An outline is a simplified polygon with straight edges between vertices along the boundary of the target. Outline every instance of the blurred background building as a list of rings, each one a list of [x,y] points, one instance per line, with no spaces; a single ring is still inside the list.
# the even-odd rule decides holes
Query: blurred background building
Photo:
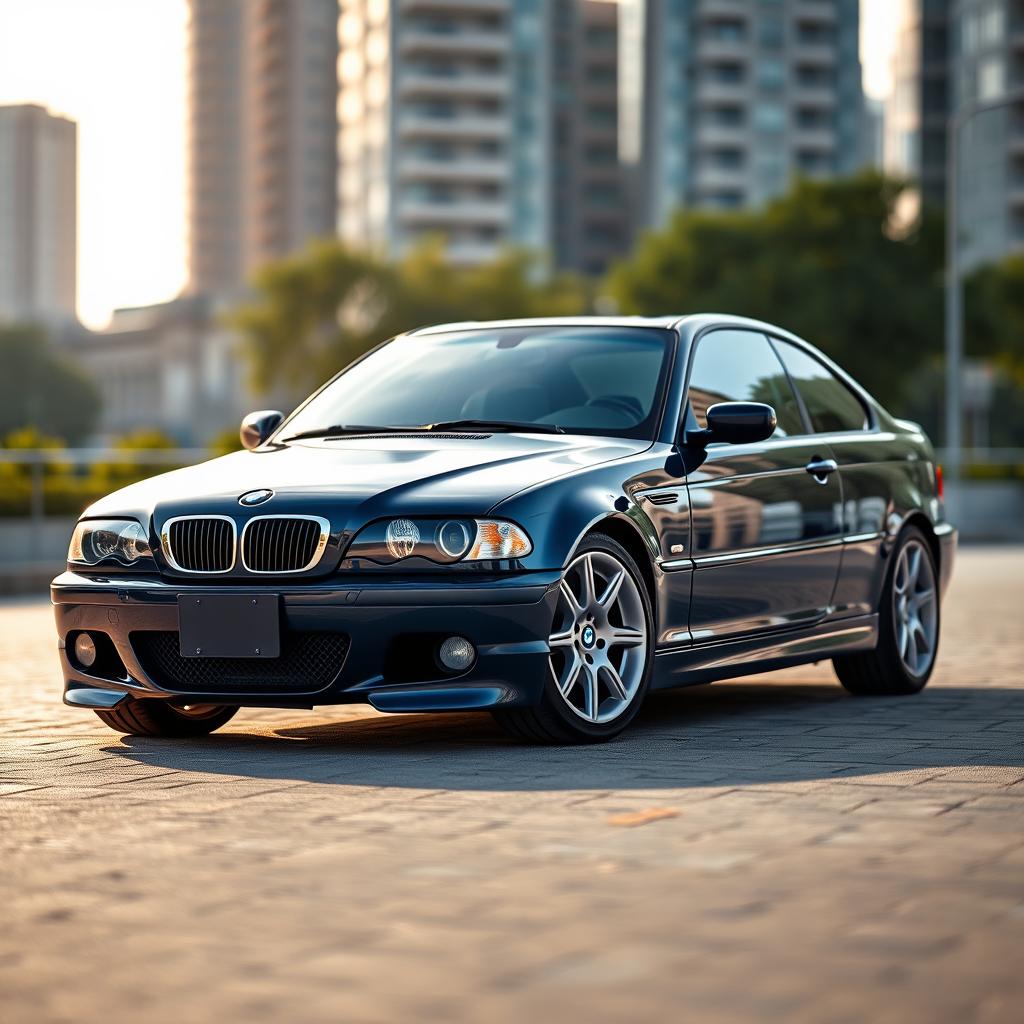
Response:
[[[189,293],[216,296],[237,296],[257,268],[300,249],[312,238],[334,236],[337,211],[336,191],[337,83],[337,0],[189,0]]]
[[[77,218],[77,136],[75,123],[34,104],[0,106],[0,321],[42,321],[54,326],[76,322]]]
[[[223,0],[180,0],[187,8],[187,284],[175,301],[117,311],[107,329],[63,333],[70,355],[97,379],[105,395],[101,437],[156,424],[182,442],[198,443],[257,401],[240,370],[222,314],[246,297],[258,269],[304,249],[312,239],[338,237],[356,247],[398,259],[426,238],[442,238],[450,261],[463,267],[488,263],[511,245],[543,255],[543,269],[570,269],[597,283],[645,229],[663,227],[676,209],[754,210],[787,191],[796,177],[841,178],[870,165],[915,177],[926,201],[944,201],[947,120],[979,103],[1020,89],[1021,101],[971,118],[961,131],[961,245],[965,270],[1024,246],[1024,0],[900,0],[890,102],[864,98],[859,35],[862,6],[855,0]],[[75,125],[37,106],[0,107],[0,319],[72,323],[75,309]]]
[[[641,144],[636,170],[641,207],[635,213],[644,224],[660,225],[679,207],[740,208],[763,203],[786,191],[795,175],[819,177],[850,173],[863,164],[863,99],[859,53],[859,9],[857,0],[775,0],[769,3],[748,3],[726,0],[623,0],[624,16],[635,23],[629,36],[636,50],[628,59],[644,70],[643,87],[625,116],[640,121]]]
[[[960,167],[958,197],[961,265],[966,271],[1024,247],[1024,0],[902,0],[886,145],[886,168],[919,180],[924,199],[937,205],[946,202],[948,125],[953,117],[963,122],[956,141]],[[972,111],[997,101],[993,109]]]
[[[892,0],[900,6],[897,43],[893,58],[893,87],[887,110],[885,165],[894,173],[909,176],[918,181],[925,201],[938,204],[945,203],[946,177],[946,127],[950,106],[950,0]]]
[[[461,0],[408,0],[388,6],[367,0],[345,0],[340,23],[340,232],[342,239],[398,256],[428,237],[443,237],[449,259],[458,264],[482,264],[510,245],[550,254],[555,265],[599,274],[627,242],[627,216],[622,199],[618,150],[618,6],[596,0]]]

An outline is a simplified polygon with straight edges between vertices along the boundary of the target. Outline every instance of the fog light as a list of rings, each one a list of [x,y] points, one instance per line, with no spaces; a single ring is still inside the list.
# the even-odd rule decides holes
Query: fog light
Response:
[[[77,662],[84,668],[91,668],[96,661],[97,657],[97,650],[96,645],[92,637],[86,633],[80,633],[76,638],[74,644],[74,652]]]
[[[438,653],[439,660],[444,668],[452,672],[462,672],[468,669],[474,662],[476,655],[476,651],[472,643],[462,637],[453,636],[443,642]]]

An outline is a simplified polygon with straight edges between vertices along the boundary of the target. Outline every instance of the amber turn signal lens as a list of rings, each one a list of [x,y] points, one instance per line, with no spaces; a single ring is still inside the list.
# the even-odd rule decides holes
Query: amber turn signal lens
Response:
[[[519,527],[509,522],[490,520],[478,520],[476,538],[468,556],[472,560],[509,559],[524,557],[532,551],[532,544],[526,533]]]

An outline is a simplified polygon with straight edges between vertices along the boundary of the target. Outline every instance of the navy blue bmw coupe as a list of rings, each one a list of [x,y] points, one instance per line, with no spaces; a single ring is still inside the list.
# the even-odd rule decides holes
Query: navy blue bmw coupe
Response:
[[[112,728],[135,735],[199,736],[227,722],[241,706],[303,707],[361,701],[391,712],[487,710],[513,735],[527,741],[561,743],[604,741],[624,730],[649,692],[829,658],[841,683],[855,694],[911,694],[923,688],[935,666],[941,598],[951,574],[957,533],[944,517],[941,470],[920,427],[893,417],[831,361],[801,339],[768,324],[723,315],[649,318],[598,318],[453,324],[414,331],[387,342],[346,368],[291,414],[255,412],[242,423],[243,451],[126,487],[89,507],[73,533],[66,571],[51,584],[67,704],[93,710]]]

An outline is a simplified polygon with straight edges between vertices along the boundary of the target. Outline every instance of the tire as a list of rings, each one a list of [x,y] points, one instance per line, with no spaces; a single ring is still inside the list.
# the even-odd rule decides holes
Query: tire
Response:
[[[564,573],[549,642],[551,651],[541,702],[530,708],[497,709],[491,713],[500,726],[515,739],[533,744],[578,744],[608,741],[623,731],[637,714],[650,685],[654,652],[652,607],[644,579],[634,559],[618,542],[603,534],[591,534],[582,541]]]
[[[934,668],[940,635],[940,607],[937,570],[931,546],[923,532],[915,526],[907,526],[899,535],[890,560],[879,608],[879,640],[875,650],[839,656],[832,661],[841,685],[854,695],[909,695],[919,692],[927,683]],[[923,597],[930,581],[930,600]],[[906,625],[908,616],[920,626]],[[917,571],[908,570],[918,558]],[[902,640],[905,633],[909,633],[909,641]]]
[[[207,735],[228,722],[240,709],[236,706],[197,705],[190,708],[178,708],[161,699],[130,699],[112,710],[96,710],[97,716],[108,726],[118,732],[138,736],[178,738],[198,737]]]

